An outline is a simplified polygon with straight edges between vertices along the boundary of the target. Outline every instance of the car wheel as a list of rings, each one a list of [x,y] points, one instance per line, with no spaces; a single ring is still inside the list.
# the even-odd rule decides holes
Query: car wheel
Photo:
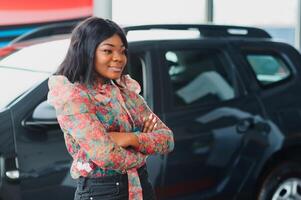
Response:
[[[289,161],[281,163],[268,172],[263,181],[259,190],[258,196],[257,200],[294,200],[301,199],[301,163]]]

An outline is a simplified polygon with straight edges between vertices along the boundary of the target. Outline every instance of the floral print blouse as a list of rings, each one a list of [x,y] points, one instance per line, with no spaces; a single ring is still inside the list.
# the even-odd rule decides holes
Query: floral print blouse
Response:
[[[120,79],[103,84],[97,82],[92,85],[88,85],[77,83],[71,83],[65,76],[55,75],[49,78],[48,86],[49,84],[48,102],[56,109],[57,119],[63,132],[67,149],[70,154],[73,158],[71,169],[71,176],[75,179],[81,176],[86,177],[95,177],[106,176],[121,173],[127,173],[129,184],[129,199],[142,199],[142,191],[138,174],[137,169],[145,164],[146,159],[148,155],[157,153],[162,154],[172,151],[174,147],[173,135],[171,130],[156,116],[157,120],[157,125],[153,131],[149,133],[142,133],[144,123],[143,118],[147,118],[151,113],[155,116],[148,106],[143,98],[139,94],[141,90],[140,85],[128,75],[123,75]],[[109,132],[134,132],[137,136],[139,143],[139,149],[123,148],[114,143],[109,136]]]

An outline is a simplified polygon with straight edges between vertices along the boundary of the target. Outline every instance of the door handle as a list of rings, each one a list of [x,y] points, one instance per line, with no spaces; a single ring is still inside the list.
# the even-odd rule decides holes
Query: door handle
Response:
[[[269,133],[271,129],[270,125],[267,123],[263,121],[254,122],[256,121],[252,118],[245,118],[238,122],[236,129],[238,133],[244,133],[251,129],[253,129],[257,131],[262,132]]]
[[[240,120],[237,125],[236,128],[237,132],[240,133],[244,133],[253,128],[255,124],[254,119],[252,118],[246,118],[241,120]]]
[[[23,127],[25,127],[29,129],[36,130],[53,129],[58,129],[59,127],[58,121],[56,120],[23,120],[21,123]]]

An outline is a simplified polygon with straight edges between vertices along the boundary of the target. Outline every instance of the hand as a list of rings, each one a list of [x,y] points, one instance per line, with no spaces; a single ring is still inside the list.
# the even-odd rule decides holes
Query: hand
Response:
[[[110,132],[109,135],[110,139],[119,146],[126,148],[126,147],[130,146],[128,139],[128,138],[127,134],[126,134],[122,132]]]
[[[118,132],[109,132],[109,136],[111,140],[119,146],[126,148],[130,146],[134,147],[134,148],[138,147],[139,143],[137,137],[137,136],[132,133]]]
[[[146,133],[151,132],[156,128],[157,124],[157,120],[155,115],[151,114],[150,115],[146,120],[144,117],[143,122],[144,120],[143,132]]]

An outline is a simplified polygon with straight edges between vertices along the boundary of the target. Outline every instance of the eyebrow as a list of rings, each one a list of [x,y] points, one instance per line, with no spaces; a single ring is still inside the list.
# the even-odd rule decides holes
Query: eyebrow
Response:
[[[114,47],[116,46],[110,43],[103,43],[105,44],[101,44],[101,46],[107,45],[113,47]],[[125,47],[125,45],[121,45],[121,47]]]

